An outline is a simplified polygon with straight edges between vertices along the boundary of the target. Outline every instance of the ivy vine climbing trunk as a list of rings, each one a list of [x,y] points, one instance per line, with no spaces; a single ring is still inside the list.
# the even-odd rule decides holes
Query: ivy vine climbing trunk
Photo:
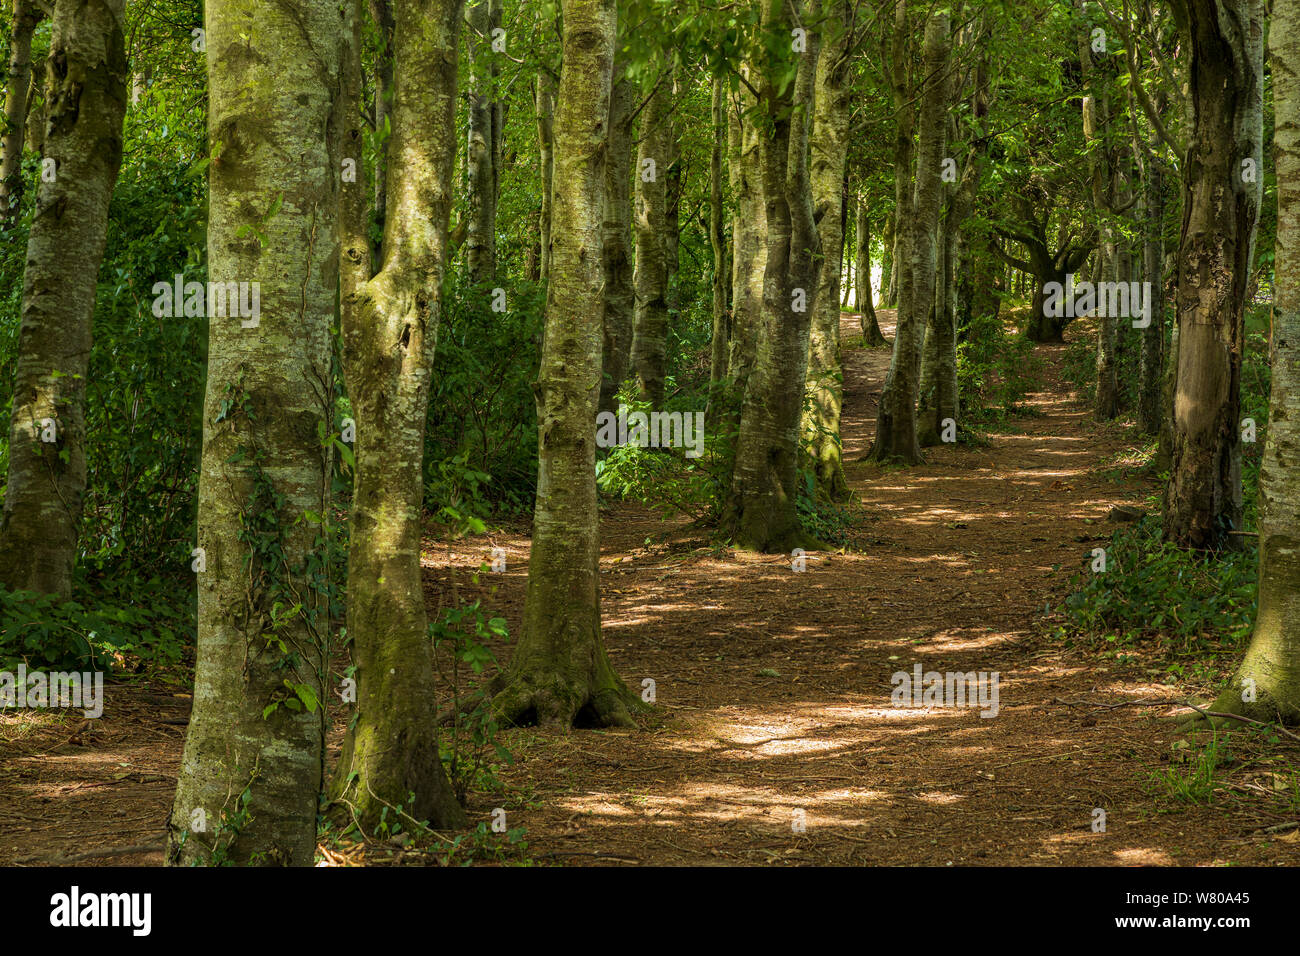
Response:
[[[1164,498],[1164,538],[1188,547],[1213,547],[1229,542],[1229,530],[1240,529],[1242,513],[1240,466],[1240,385],[1244,332],[1244,311],[1261,196],[1263,116],[1263,0],[1188,0],[1187,8],[1191,50],[1191,85],[1195,119],[1187,155],[1175,315],[1179,327],[1170,479]]]
[[[124,49],[123,0],[60,0],[54,11],[46,82],[47,114],[50,126],[43,157],[51,175],[41,175],[27,248],[8,449],[8,479],[0,525],[0,586],[70,599],[86,483],[85,398],[97,280],[106,243],[109,206],[122,156],[122,128],[127,96],[127,67]]]
[[[555,120],[555,164],[551,274],[547,292],[546,326],[536,392],[539,439],[538,483],[526,600],[520,637],[492,705],[499,720],[565,727],[577,724],[630,726],[635,699],[611,667],[602,639],[599,594],[599,526],[595,480],[595,424],[602,368],[601,241],[604,201],[604,166],[616,29],[615,0],[563,0],[563,60]]]
[[[388,192],[389,202],[382,267],[371,278],[362,183],[345,184],[341,202],[341,274],[344,371],[355,422],[355,480],[350,518],[347,625],[355,668],[356,713],[349,726],[329,793],[344,819],[372,832],[384,814],[400,815],[405,825],[427,820],[436,828],[452,828],[465,823],[441,764],[437,731],[435,676],[424,603],[421,566],[424,434],[446,258],[454,158],[460,0],[393,0],[396,66]],[[360,81],[359,34],[352,34],[345,82],[343,143],[358,156],[363,142],[354,105]]]
[[[194,699],[169,826],[168,862],[311,866],[323,773],[324,675],[328,659],[330,569],[327,558],[333,416],[331,327],[335,309],[338,267],[335,227],[343,161],[331,132],[336,117],[345,25],[336,2],[306,0],[290,8],[271,0],[209,0],[205,8],[209,97],[208,135],[216,156],[209,168],[208,264],[210,282],[258,282],[261,312],[256,317],[210,314],[196,541],[206,558],[197,575],[198,603]]]

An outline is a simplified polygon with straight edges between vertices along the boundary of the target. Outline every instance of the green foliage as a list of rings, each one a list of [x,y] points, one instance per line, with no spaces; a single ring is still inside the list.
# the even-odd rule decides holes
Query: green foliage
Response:
[[[1151,773],[1147,789],[1154,794],[1168,798],[1177,803],[1196,805],[1207,805],[1213,802],[1215,792],[1219,785],[1219,769],[1233,760],[1227,737],[1222,738],[1215,732],[1205,747],[1187,759],[1181,770],[1178,764]],[[1186,746],[1174,752],[1181,754],[1188,753]]]
[[[536,481],[537,424],[533,384],[537,376],[545,294],[540,286],[520,282],[506,288],[506,312],[492,312],[493,290],[462,285],[450,279],[445,290],[427,425],[425,463],[426,507],[435,513],[446,504],[462,514],[484,517],[493,512],[522,513],[531,509]]]
[[[508,765],[513,763],[512,753],[497,739],[498,726],[492,714],[491,697],[479,681],[469,688],[464,684],[465,669],[477,676],[498,663],[488,643],[494,639],[509,640],[505,618],[487,616],[480,599],[471,603],[445,609],[437,619],[430,621],[429,630],[437,662],[449,655],[451,662],[450,674],[440,674],[452,691],[452,730],[449,741],[445,736],[441,743],[442,756],[453,791],[463,805],[470,789],[499,789],[500,784],[495,776],[493,759]]]
[[[957,369],[959,393],[962,402],[961,429],[968,432],[971,424],[1004,423],[1012,414],[1025,414],[1024,401],[1030,392],[1040,387],[1042,362],[1034,352],[1034,344],[1023,336],[1009,333],[998,319],[991,316],[976,316],[971,319],[966,331],[966,338],[958,344]]]
[[[1134,525],[1115,531],[1106,547],[1106,571],[1095,573],[1088,567],[1071,577],[1071,593],[1060,610],[1065,620],[1056,633],[1070,643],[1122,647],[1157,638],[1167,641],[1170,653],[1199,656],[1224,648],[1230,650],[1240,645],[1249,634],[1256,606],[1257,557],[1254,548],[1217,554],[1187,551],[1161,540],[1159,517],[1150,515]]]

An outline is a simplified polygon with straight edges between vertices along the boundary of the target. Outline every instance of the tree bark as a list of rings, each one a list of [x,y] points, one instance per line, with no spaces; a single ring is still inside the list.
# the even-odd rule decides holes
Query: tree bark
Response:
[[[340,206],[340,255],[344,369],[356,427],[354,492],[350,517],[347,626],[355,669],[357,711],[348,728],[330,790],[331,801],[342,808],[341,818],[373,833],[386,811],[407,826],[426,820],[437,830],[463,825],[465,819],[445,776],[438,746],[435,675],[424,600],[421,564],[424,433],[446,261],[454,159],[460,0],[394,0],[396,80],[392,114],[392,153],[383,265],[372,278],[367,246],[363,183],[345,184]],[[345,79],[344,142],[360,143],[355,105],[360,85],[360,32],[353,34]]]
[[[536,388],[539,431],[539,475],[522,633],[493,705],[499,720],[568,727],[578,724],[630,726],[635,700],[610,665],[602,640],[599,595],[599,533],[596,495],[594,428],[601,372],[601,268],[599,256],[604,199],[603,169],[616,32],[615,0],[563,0],[563,62],[555,122],[555,177],[552,268],[546,303],[547,327]]]
[[[803,428],[819,490],[831,500],[845,500],[850,493],[843,471],[840,432],[843,374],[839,355],[841,265],[845,243],[843,232],[844,192],[843,183],[847,153],[850,104],[849,71],[854,8],[850,2],[838,2],[829,10],[817,65],[812,130],[810,180],[822,258],[813,303],[809,337],[807,397]]]
[[[1295,456],[1300,446],[1300,79],[1300,14],[1293,3],[1277,5],[1268,34],[1275,107],[1274,147],[1277,181],[1276,285],[1272,327],[1270,414],[1259,480],[1259,575],[1258,608],[1250,641],[1240,668],[1211,709],[1263,720],[1300,724],[1300,476],[1295,469]]]
[[[602,258],[605,283],[603,369],[599,409],[606,411],[614,410],[616,394],[629,372],[635,313],[635,292],[631,240],[632,205],[633,115],[638,99],[638,85],[624,73],[624,63],[616,61],[610,100],[609,144],[605,162],[604,220],[602,234],[603,247]]]
[[[374,105],[375,127],[377,131],[383,131],[386,125],[391,125],[390,115],[394,83],[394,63],[393,38],[394,28],[391,0],[369,0],[369,7],[373,23],[379,35],[379,49],[376,57],[374,81]],[[387,139],[376,150],[376,171],[374,191],[374,215],[377,228],[381,236],[385,229],[387,202]],[[383,250],[377,247],[371,250],[372,262],[377,261]],[[357,146],[357,163],[361,164],[361,149]]]
[[[467,232],[465,241],[466,265],[470,281],[476,285],[491,282],[496,274],[496,226],[498,193],[497,146],[499,134],[495,127],[498,112],[494,101],[493,76],[494,54],[491,47],[491,31],[495,18],[495,0],[479,0],[466,8],[470,75],[470,88],[468,92],[468,136],[466,170],[468,179]]]
[[[712,86],[711,117],[713,137],[710,159],[710,204],[709,233],[713,262],[712,289],[712,315],[713,319],[710,356],[710,411],[726,374],[727,355],[730,338],[730,316],[728,311],[727,288],[729,276],[724,218],[722,168],[726,146],[727,126],[725,111],[725,92],[722,75],[713,77]]]
[[[28,243],[9,438],[9,471],[0,529],[0,584],[10,590],[25,590],[70,599],[86,482],[85,398],[97,280],[105,247],[109,206],[122,156],[122,127],[127,97],[122,0],[95,0],[89,4],[60,0],[54,11],[46,84],[50,129],[43,158],[53,161],[54,180],[40,182]]]
[[[759,30],[762,35],[756,49],[758,104],[766,134],[760,138],[759,160],[766,215],[766,251],[762,304],[763,312],[753,366],[743,405],[732,480],[722,522],[738,548],[778,553],[803,544],[821,548],[799,526],[796,504],[800,422],[808,359],[808,342],[811,313],[806,309],[820,271],[820,243],[814,222],[807,156],[807,127],[814,87],[816,56],[813,31],[808,29],[806,52],[789,52],[795,20],[794,4],[764,3]],[[791,65],[790,57],[795,56],[795,83],[781,82]],[[800,25],[807,28],[816,20],[815,12]],[[801,295],[806,306],[800,311],[795,294]]]
[[[875,439],[870,457],[877,462],[915,464],[922,461],[917,433],[916,405],[919,389],[919,368],[926,324],[935,298],[936,266],[935,240],[942,203],[940,172],[948,85],[944,77],[950,50],[949,19],[946,13],[937,12],[926,22],[923,75],[928,79],[921,97],[919,134],[914,193],[910,205],[907,250],[900,273],[903,282],[893,352],[881,398]]]
[[[1242,513],[1240,474],[1240,379],[1244,334],[1244,310],[1261,195],[1263,0],[1188,0],[1191,49],[1191,77],[1195,122],[1187,156],[1184,208],[1179,252],[1176,315],[1180,327],[1174,413],[1171,478],[1165,494],[1165,539],[1187,547],[1214,547],[1230,543],[1229,530],[1240,529]]]
[[[206,551],[206,566],[198,575],[198,636],[193,705],[169,827],[168,862],[311,866],[323,772],[330,567],[321,561],[328,531],[320,522],[330,514],[333,416],[331,327],[336,301],[338,260],[335,230],[343,151],[336,135],[345,21],[335,3],[308,0],[291,8],[266,0],[210,0],[206,7],[210,139],[217,157],[209,167],[208,257],[210,282],[257,281],[262,309],[254,327],[243,317],[211,315],[197,522],[198,546]],[[204,831],[194,826],[198,810],[206,819]]]
[[[643,111],[635,184],[635,225],[636,259],[634,278],[636,305],[630,364],[640,397],[657,408],[662,404],[665,386],[668,318],[669,246],[669,170],[673,162],[675,133],[673,128],[671,78],[665,75],[660,78]]]
[[[857,282],[857,307],[861,314],[860,322],[865,346],[870,348],[883,347],[889,344],[880,329],[875,309],[871,281],[870,244],[870,222],[867,204],[864,199],[859,199],[856,208],[856,234],[855,267]]]
[[[0,229],[11,225],[19,211],[23,186],[21,163],[28,115],[28,95],[32,72],[31,53],[32,38],[36,28],[44,17],[44,12],[34,0],[13,0],[13,19],[6,79],[3,135],[0,139]]]
[[[544,67],[539,70],[535,84],[535,117],[539,148],[539,165],[541,172],[541,207],[539,218],[540,252],[539,275],[541,283],[545,283],[549,278],[551,257],[552,195],[554,164],[554,148],[555,80]]]

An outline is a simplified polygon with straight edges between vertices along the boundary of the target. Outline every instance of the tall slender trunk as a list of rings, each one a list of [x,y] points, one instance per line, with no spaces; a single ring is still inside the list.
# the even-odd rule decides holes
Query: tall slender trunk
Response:
[[[1165,335],[1165,311],[1163,294],[1164,224],[1163,173],[1156,154],[1162,147],[1157,133],[1153,132],[1146,158],[1146,174],[1143,205],[1146,223],[1143,235],[1142,260],[1142,278],[1152,294],[1148,311],[1149,324],[1141,333],[1140,376],[1137,419],[1140,430],[1149,435],[1156,435],[1161,431],[1162,411],[1162,388]]]
[[[1177,320],[1180,326],[1173,430],[1171,478],[1165,494],[1164,532],[1166,539],[1188,547],[1211,547],[1229,543],[1228,531],[1240,528],[1242,512],[1239,441],[1241,360],[1244,340],[1244,310],[1261,195],[1262,146],[1263,0],[1190,0],[1187,5],[1191,43],[1191,82],[1196,119],[1188,150],[1184,208],[1178,261]]]
[[[335,234],[343,152],[338,137],[338,99],[346,22],[335,2],[307,0],[290,10],[269,0],[209,0],[206,11],[210,141],[219,157],[209,167],[208,257],[210,282],[258,282],[261,308],[257,319],[211,314],[197,521],[198,546],[206,552],[206,567],[198,575],[198,634],[194,700],[170,822],[169,863],[312,864],[323,772],[330,567],[321,563],[327,531],[319,522],[330,513],[333,417],[331,324],[336,302],[338,255]]]
[[[465,821],[442,769],[436,727],[436,691],[421,572],[424,430],[445,271],[454,157],[460,0],[394,0],[396,81],[392,113],[392,158],[388,169],[390,205],[382,266],[372,279],[367,245],[363,183],[346,185],[340,205],[340,271],[344,369],[356,425],[354,490],[350,518],[347,626],[355,669],[357,711],[348,728],[330,791],[331,800],[342,806],[342,818],[372,832],[386,813],[400,813],[404,825],[427,820],[437,829],[458,826]],[[355,106],[360,87],[360,31],[353,33],[346,66],[343,142],[360,143]]]
[[[635,225],[636,259],[634,278],[636,301],[630,367],[641,397],[657,408],[663,401],[666,370],[666,341],[669,313],[668,300],[670,228],[669,213],[669,171],[675,159],[671,78],[662,76],[643,111],[635,184]]]
[[[758,60],[758,104],[766,134],[760,138],[759,159],[767,225],[761,325],[743,406],[733,472],[723,522],[738,547],[768,552],[785,551],[802,543],[817,546],[800,528],[795,505],[801,410],[806,375],[810,318],[807,302],[818,281],[820,243],[813,215],[807,156],[807,129],[814,88],[816,53],[812,28],[817,20],[815,12],[801,24],[808,29],[806,53],[786,53],[795,22],[794,4],[765,3],[762,8]],[[797,57],[794,83],[783,82],[791,55]]]
[[[732,316],[728,360],[728,374],[743,399],[743,391],[753,364],[761,312],[763,275],[766,261],[766,221],[761,172],[758,161],[761,138],[754,113],[757,107],[747,89],[742,85],[737,102],[729,112],[728,155],[729,176],[734,200],[732,251]],[[754,79],[750,70],[750,83]]]
[[[633,115],[638,99],[638,85],[624,73],[624,63],[616,61],[610,99],[609,144],[605,162],[605,181],[602,262],[605,289],[603,367],[600,402],[600,410],[613,410],[617,391],[628,376],[635,315],[634,277],[631,248],[633,139]]]
[[[106,243],[109,206],[122,156],[122,129],[127,97],[127,66],[124,49],[123,0],[98,0],[89,4],[60,0],[54,11],[46,84],[50,132],[45,144],[45,159],[53,161],[55,176],[49,181],[42,177],[28,241],[10,429],[8,482],[0,524],[0,584],[9,589],[39,592],[66,600],[70,597],[86,481],[85,434],[85,398],[97,280]]]
[[[468,93],[468,138],[466,158],[468,185],[467,231],[465,241],[467,269],[471,283],[479,284],[493,281],[496,272],[497,158],[498,133],[495,129],[497,114],[493,84],[494,57],[491,34],[496,0],[478,0],[466,8],[467,44],[469,52],[470,86]]]
[[[542,68],[538,72],[535,84],[535,117],[539,149],[539,165],[541,173],[541,207],[539,215],[540,256],[539,269],[540,282],[545,283],[550,275],[552,215],[552,196],[554,165],[554,148],[555,80],[546,69]]]
[[[864,345],[870,348],[883,347],[889,344],[880,329],[875,309],[871,280],[870,245],[870,220],[866,201],[860,197],[856,207],[856,247],[855,256],[857,280],[857,307],[861,314],[861,324]]]
[[[21,166],[28,112],[28,95],[32,72],[31,51],[33,33],[44,17],[44,12],[34,0],[13,0],[13,21],[6,77],[4,123],[0,144],[0,229],[10,225],[18,213],[23,186]]]
[[[852,34],[854,7],[843,1],[829,9],[817,67],[811,145],[810,180],[822,258],[815,294],[812,298],[812,315],[809,336],[807,383],[808,400],[802,425],[819,490],[832,500],[844,500],[850,492],[843,472],[840,433],[843,376],[839,353],[841,264],[844,250],[844,176],[847,153],[850,103],[849,76],[849,45]]]
[[[599,527],[595,480],[594,430],[601,373],[601,268],[599,255],[604,202],[603,158],[605,154],[616,31],[616,0],[563,0],[563,62],[555,122],[555,192],[552,266],[546,306],[547,328],[536,387],[539,441],[538,488],[522,631],[493,706],[500,720],[569,727],[575,724],[630,726],[635,700],[611,666],[602,641],[599,593]]]
[[[374,113],[376,130],[381,131],[391,123],[390,116],[394,82],[394,59],[393,42],[394,26],[391,0],[369,0],[369,9],[374,26],[378,34],[379,48],[376,54],[374,79]],[[385,223],[387,203],[387,141],[376,150],[375,166],[374,209],[376,225],[381,236],[385,230]],[[369,252],[374,262],[383,251],[377,247]]]
[[[909,205],[908,241],[900,275],[903,281],[893,352],[881,398],[875,440],[870,457],[876,461],[914,464],[922,461],[917,434],[916,404],[919,390],[920,361],[926,324],[935,298],[936,268],[935,240],[942,204],[940,171],[948,85],[943,76],[950,52],[949,17],[945,12],[935,12],[926,23],[922,75],[928,78],[921,99],[914,195]],[[899,15],[905,24],[905,10]]]
[[[716,75],[712,82],[711,118],[713,133],[710,161],[710,200],[709,233],[713,262],[712,285],[712,328],[710,358],[710,410],[726,372],[727,355],[730,336],[730,317],[728,309],[727,288],[729,276],[724,218],[722,166],[726,146],[727,124],[725,113],[725,88],[722,75]]]
[[[1272,332],[1270,414],[1259,481],[1259,571],[1258,608],[1249,645],[1234,678],[1211,709],[1266,720],[1300,723],[1300,475],[1295,468],[1294,451],[1300,444],[1300,79],[1300,13],[1292,3],[1276,6],[1268,37],[1275,101],[1274,150],[1277,180],[1276,282]]]

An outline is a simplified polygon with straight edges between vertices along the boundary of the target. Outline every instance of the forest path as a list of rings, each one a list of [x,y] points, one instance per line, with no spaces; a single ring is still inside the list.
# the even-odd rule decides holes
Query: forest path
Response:
[[[857,316],[844,316],[846,474],[857,498],[850,554],[808,554],[806,572],[795,573],[788,557],[716,551],[703,533],[663,522],[643,508],[620,504],[602,517],[603,623],[611,660],[633,689],[655,680],[657,705],[638,730],[556,732],[525,728],[501,732],[517,763],[500,771],[500,793],[471,792],[470,814],[477,823],[504,806],[509,826],[527,828],[527,856],[542,863],[673,864],[1174,864],[1294,862],[1294,845],[1261,837],[1259,818],[1219,803],[1160,814],[1146,788],[1150,771],[1167,766],[1174,734],[1152,718],[1172,705],[1099,707],[1124,701],[1174,702],[1187,692],[1159,683],[1159,673],[1066,650],[1035,626],[1045,602],[1064,598],[1069,576],[1113,526],[1103,523],[1110,504],[1142,498],[1148,483],[1108,480],[1106,460],[1127,446],[1121,426],[1096,427],[1058,376],[1063,347],[1041,346],[1045,387],[1030,400],[1041,416],[1016,419],[985,447],[947,446],[927,450],[926,465],[886,470],[860,460],[870,443],[890,352],[857,348]],[[70,714],[24,711],[0,721],[0,864],[73,861],[88,865],[155,864],[180,762],[189,698],[184,688],[153,683],[110,684],[103,717],[91,726]],[[425,543],[426,592],[430,609],[481,593],[517,634],[526,586],[528,522],[514,533]],[[890,676],[920,663],[925,671],[999,672],[999,715],[985,719],[976,709],[892,707]],[[507,548],[508,568],[474,587],[468,577],[495,545]],[[367,852],[370,862],[427,863],[430,858],[379,844]],[[346,713],[336,708],[330,753],[336,759]],[[1106,833],[1092,833],[1093,808],[1107,810]]]
[[[1176,701],[1187,693],[1161,683],[1159,674],[1066,650],[1035,626],[1046,601],[1058,605],[1093,548],[1115,528],[1104,521],[1112,504],[1140,501],[1150,486],[1103,475],[1105,461],[1127,447],[1122,427],[1098,428],[1058,375],[1064,346],[1042,346],[1044,389],[1029,399],[1037,413],[992,433],[990,447],[946,446],[926,450],[926,465],[888,470],[860,460],[869,448],[890,351],[858,348],[857,316],[845,314],[843,435],[847,478],[860,504],[852,554],[810,554],[803,574],[792,571],[790,557],[711,551],[701,533],[666,526],[645,510],[621,505],[602,519],[603,628],[614,666],[634,690],[653,678],[657,697],[653,716],[635,732],[508,730],[502,735],[521,760],[501,773],[505,792],[471,800],[472,813],[486,820],[493,806],[505,805],[508,825],[527,827],[528,856],[544,861],[674,864],[1193,864],[1279,860],[1290,849],[1251,838],[1252,826],[1205,807],[1158,815],[1147,787],[1150,771],[1167,765],[1174,737],[1168,725],[1151,718],[1175,710],[1171,703],[1101,709],[1078,702]],[[890,675],[919,663],[925,671],[1000,673],[998,716],[981,719],[978,709],[892,707]],[[523,601],[528,539],[496,537],[490,542],[509,551],[509,566],[492,601],[517,628]],[[1106,810],[1106,833],[1093,833],[1094,807]],[[892,336],[893,312],[881,312],[882,327]]]

